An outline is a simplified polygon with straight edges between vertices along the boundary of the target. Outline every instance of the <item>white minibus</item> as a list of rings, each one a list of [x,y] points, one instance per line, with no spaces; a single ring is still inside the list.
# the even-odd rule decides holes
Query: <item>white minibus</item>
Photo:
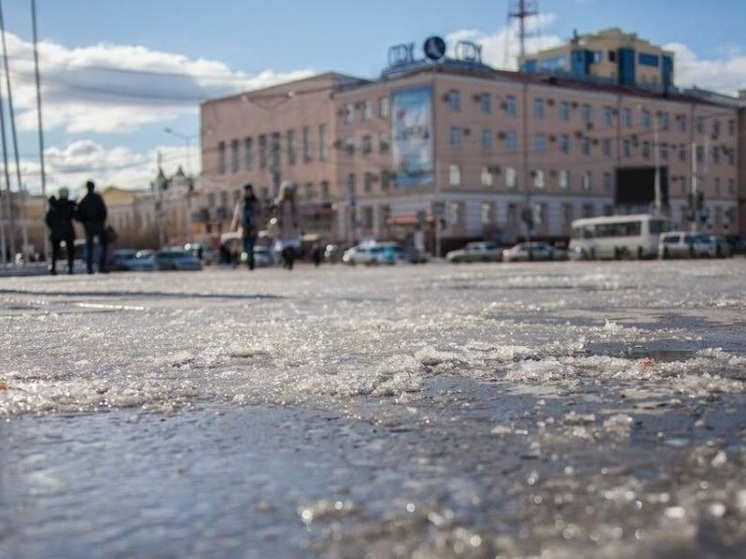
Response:
[[[667,217],[648,214],[637,214],[575,219],[571,225],[571,237],[569,248],[571,258],[593,259],[644,259],[657,257],[660,234],[669,230],[669,221]]]

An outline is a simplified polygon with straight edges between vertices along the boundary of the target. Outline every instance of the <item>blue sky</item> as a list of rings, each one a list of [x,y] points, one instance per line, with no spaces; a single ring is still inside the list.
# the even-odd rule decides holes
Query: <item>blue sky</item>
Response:
[[[519,43],[507,14],[518,3],[514,0],[379,0],[361,5],[349,0],[278,0],[271,2],[244,0],[119,0],[36,0],[48,193],[64,184],[76,189],[90,176],[102,186],[147,187],[157,171],[157,155],[160,151],[166,173],[188,164],[198,171],[198,106],[202,100],[327,71],[336,71],[364,78],[376,78],[385,66],[389,47],[398,43],[421,42],[429,35],[441,35],[451,42],[466,38],[483,45],[483,59],[495,67],[513,68]],[[692,0],[542,0],[527,3],[540,13],[532,22],[527,51],[564,43],[574,32],[587,33],[615,26],[676,52],[676,85],[700,87],[733,94],[746,86],[746,37],[741,29],[746,17],[746,3],[741,0],[696,1]],[[22,182],[32,192],[40,192],[39,164],[30,0],[2,1]],[[17,189],[5,86],[3,82],[11,189]]]

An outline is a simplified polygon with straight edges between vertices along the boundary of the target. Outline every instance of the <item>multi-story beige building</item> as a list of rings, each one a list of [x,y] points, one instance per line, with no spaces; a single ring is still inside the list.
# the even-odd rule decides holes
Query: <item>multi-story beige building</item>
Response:
[[[457,45],[461,58],[417,59],[413,45],[399,45],[380,79],[369,81],[333,73],[202,103],[201,122],[204,204],[201,210],[206,233],[218,234],[227,229],[232,208],[243,184],[252,181],[265,202],[272,198],[281,180],[289,179],[298,184],[304,231],[340,241],[352,241],[367,237],[406,239],[419,227],[425,231],[430,250],[439,236],[442,250],[470,239],[495,237],[509,243],[527,235],[550,239],[566,239],[572,219],[588,216],[653,210],[658,206],[676,225],[720,232],[738,232],[739,107],[733,98],[729,102],[672,89],[636,88],[600,81],[543,74],[497,71],[481,63],[478,46]],[[531,229],[523,219],[529,215],[534,223]],[[654,189],[654,176],[659,176],[660,189]]]
[[[636,34],[626,33],[617,28],[610,28],[591,34],[576,35],[566,44],[555,48],[547,49],[526,57],[519,63],[522,70],[531,73],[541,73],[572,77],[576,79],[592,78],[597,80],[624,86],[651,88],[659,90],[666,90],[672,88],[674,83],[674,54],[639,38]]]

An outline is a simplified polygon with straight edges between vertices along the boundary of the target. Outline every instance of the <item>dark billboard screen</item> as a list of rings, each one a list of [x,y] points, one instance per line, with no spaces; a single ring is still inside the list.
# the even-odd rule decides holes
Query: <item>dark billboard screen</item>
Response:
[[[641,205],[650,204],[655,201],[655,166],[641,166],[639,167],[616,167],[615,186],[615,205]],[[668,206],[668,170],[667,166],[660,166],[661,201],[663,206]]]

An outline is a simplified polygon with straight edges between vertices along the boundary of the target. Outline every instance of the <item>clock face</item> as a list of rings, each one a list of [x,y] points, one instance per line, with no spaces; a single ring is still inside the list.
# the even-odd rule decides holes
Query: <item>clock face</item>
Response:
[[[424,53],[427,58],[434,61],[439,60],[445,56],[446,46],[444,41],[441,37],[435,36],[427,38],[424,44]]]

